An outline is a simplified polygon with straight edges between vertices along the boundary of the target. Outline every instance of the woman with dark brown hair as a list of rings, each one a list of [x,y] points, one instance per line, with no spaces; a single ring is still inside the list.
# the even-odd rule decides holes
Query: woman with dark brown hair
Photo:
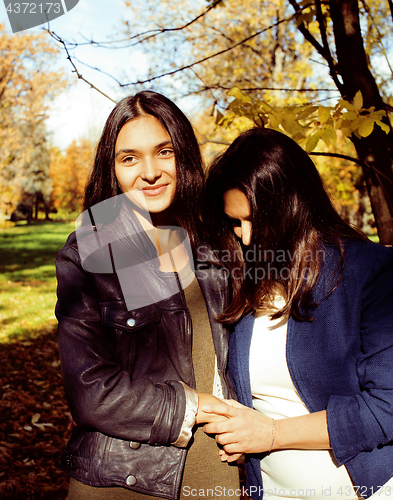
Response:
[[[220,463],[216,441],[204,433],[199,424],[218,419],[202,412],[201,407],[205,402],[218,402],[217,397],[229,397],[233,389],[227,375],[228,330],[213,318],[222,310],[226,297],[226,284],[204,257],[203,276],[198,267],[198,244],[200,197],[203,177],[200,152],[191,124],[176,105],[160,94],[145,91],[122,100],[110,114],[98,145],[92,173],[87,185],[82,227],[70,236],[57,258],[58,298],[56,313],[59,323],[59,344],[66,397],[76,425],[62,458],[63,469],[71,476],[68,500],[143,499],[160,497],[175,500],[195,495],[195,491],[207,498],[214,498],[218,490],[225,489],[227,498],[239,498],[239,482],[237,466]]]
[[[271,129],[254,129],[240,135],[211,168],[207,182],[204,209],[208,234],[216,236],[213,243],[222,263],[222,273],[229,276],[233,293],[232,301],[221,318],[223,323],[236,325],[230,340],[229,369],[239,400],[202,407],[208,413],[229,417],[226,421],[207,424],[204,431],[216,435],[217,442],[222,446],[221,459],[231,461],[234,454],[246,453],[248,494],[254,498],[347,498],[391,496],[393,470],[393,249],[373,243],[343,221],[332,206],[313,162],[297,144],[285,135]]]

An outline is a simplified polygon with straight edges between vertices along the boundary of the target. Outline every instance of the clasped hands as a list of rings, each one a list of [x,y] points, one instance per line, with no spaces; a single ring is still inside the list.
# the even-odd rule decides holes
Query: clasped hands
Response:
[[[219,452],[221,461],[226,461],[231,462],[235,461],[244,453],[262,453],[270,450],[272,443],[272,431],[273,423],[272,419],[253,409],[247,407],[233,400],[224,400],[218,404],[208,404],[202,406],[203,413],[213,415],[215,420],[204,425],[204,431],[209,434],[214,434],[216,440],[222,447]],[[217,416],[223,416],[222,420],[217,421]]]

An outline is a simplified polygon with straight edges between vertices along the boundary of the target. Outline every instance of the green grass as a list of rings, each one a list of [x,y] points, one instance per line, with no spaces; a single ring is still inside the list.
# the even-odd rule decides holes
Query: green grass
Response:
[[[22,222],[11,228],[0,230],[0,343],[36,337],[54,330],[57,324],[54,314],[56,299],[55,257],[57,252],[63,245],[68,235],[74,228],[74,223],[48,222],[41,221],[28,225]],[[378,242],[378,237],[374,236],[369,238]]]
[[[20,222],[13,228],[0,230],[0,343],[25,338],[32,338],[54,329],[57,323],[54,314],[56,298],[55,257],[57,252],[63,245],[68,235],[74,228],[74,223],[46,222],[36,222],[29,225]]]

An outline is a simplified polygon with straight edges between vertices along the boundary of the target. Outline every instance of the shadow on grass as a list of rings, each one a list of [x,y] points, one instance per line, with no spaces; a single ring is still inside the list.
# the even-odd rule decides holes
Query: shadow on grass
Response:
[[[25,225],[17,225],[14,227],[0,232],[0,273],[4,274],[6,278],[15,281],[21,281],[24,277],[38,280],[54,278],[55,274],[54,267],[49,267],[54,266],[56,253],[64,244],[68,235],[73,229],[73,224],[67,224],[55,222],[38,222],[29,226]],[[30,270],[37,270],[31,274]]]

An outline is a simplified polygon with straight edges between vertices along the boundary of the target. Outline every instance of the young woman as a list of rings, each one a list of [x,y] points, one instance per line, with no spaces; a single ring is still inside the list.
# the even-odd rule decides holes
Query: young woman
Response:
[[[58,298],[56,313],[59,323],[59,343],[65,392],[76,427],[63,455],[62,466],[71,477],[68,499],[140,499],[161,497],[175,500],[195,495],[195,491],[207,498],[214,498],[216,489],[226,489],[228,498],[239,498],[238,467],[220,462],[216,442],[205,434],[198,424],[212,420],[211,416],[203,414],[200,407],[206,402],[219,402],[215,396],[230,397],[231,386],[226,373],[228,331],[213,318],[222,310],[226,295],[226,285],[209,262],[209,254],[204,247],[202,272],[196,256],[202,172],[200,151],[190,123],[173,103],[160,94],[145,91],[121,101],[110,114],[98,145],[94,165],[86,190],[82,227],[70,236],[57,258]]]
[[[230,461],[233,453],[246,453],[248,492],[254,499],[267,498],[351,498],[391,495],[393,466],[393,249],[370,242],[345,223],[333,209],[314,165],[306,153],[292,140],[279,132],[267,129],[253,129],[241,135],[213,165],[206,185],[205,218],[210,234],[217,235],[216,249],[221,248],[222,272],[230,276],[233,292],[232,302],[221,318],[224,323],[237,323],[230,340],[229,369],[240,403],[232,402],[203,406],[206,411],[229,418],[224,422],[206,424],[205,431],[216,435],[217,442],[223,446],[222,459]]]

